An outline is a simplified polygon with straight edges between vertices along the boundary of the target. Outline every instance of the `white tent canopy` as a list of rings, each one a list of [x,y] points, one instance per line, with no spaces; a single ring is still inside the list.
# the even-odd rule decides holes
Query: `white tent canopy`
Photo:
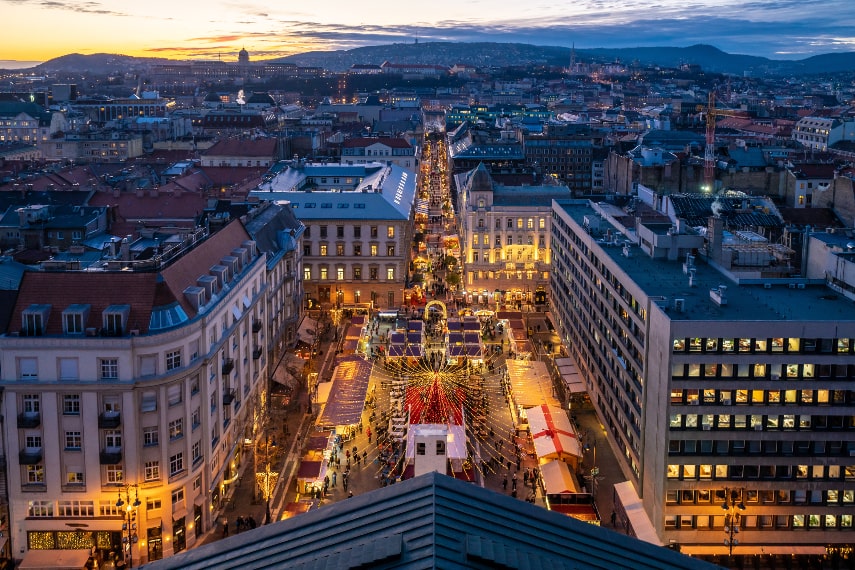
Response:
[[[576,482],[570,471],[569,467],[563,461],[550,461],[540,465],[540,470],[545,489],[547,494],[579,493],[580,489],[577,487]]]
[[[583,451],[575,429],[562,409],[544,404],[526,410],[532,438],[538,458],[548,458],[561,459],[573,457],[577,458],[582,456]]]

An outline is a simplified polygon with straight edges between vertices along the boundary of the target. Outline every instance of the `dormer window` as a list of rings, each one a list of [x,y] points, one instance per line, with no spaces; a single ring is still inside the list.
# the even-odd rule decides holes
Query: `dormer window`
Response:
[[[68,307],[63,313],[63,329],[65,334],[83,334],[88,320],[90,305],[86,304],[76,304]]]
[[[122,336],[127,327],[130,310],[130,305],[112,305],[103,310],[103,329],[105,334],[109,336]]]
[[[45,305],[33,304],[23,311],[22,318],[22,331],[25,336],[42,336],[45,332],[46,324],[50,313],[51,305]]]

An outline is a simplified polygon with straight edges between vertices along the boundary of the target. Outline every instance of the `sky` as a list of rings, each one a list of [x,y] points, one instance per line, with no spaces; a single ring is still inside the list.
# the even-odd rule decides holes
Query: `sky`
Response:
[[[855,50],[854,0],[527,0],[431,0],[427,5],[388,0],[320,0],[297,2],[213,0],[0,0],[0,13],[6,23],[0,43],[0,63],[12,61],[39,62],[70,53],[116,53],[145,57],[236,60],[238,50],[245,47],[253,60],[270,59],[307,51],[346,49],[368,45],[438,41],[494,41],[583,48],[657,46],[686,46],[705,42],[731,53],[757,55],[777,59],[799,59],[821,53]]]

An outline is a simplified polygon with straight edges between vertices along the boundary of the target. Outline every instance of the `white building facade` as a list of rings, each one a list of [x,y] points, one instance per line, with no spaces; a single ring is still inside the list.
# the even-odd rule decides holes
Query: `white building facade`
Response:
[[[193,546],[202,534],[216,524],[216,516],[237,477],[245,438],[254,438],[266,396],[267,354],[263,349],[267,332],[265,261],[242,224],[234,222],[213,236],[186,236],[183,246],[192,248],[174,259],[153,260],[158,269],[132,271],[137,262],[119,259],[107,269],[125,267],[126,271],[31,273],[23,280],[9,329],[0,339],[4,416],[17,419],[5,423],[3,437],[8,456],[8,482],[13,549],[16,554],[35,549],[95,548],[104,554],[115,552],[137,563],[164,557]],[[125,512],[116,505],[119,497],[132,505],[136,531],[129,551],[123,547]]]

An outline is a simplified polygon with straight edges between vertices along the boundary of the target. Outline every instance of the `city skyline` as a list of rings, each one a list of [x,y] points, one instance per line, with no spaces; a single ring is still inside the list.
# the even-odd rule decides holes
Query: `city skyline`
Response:
[[[349,14],[348,5],[338,0],[290,12],[259,3],[222,0],[205,3],[167,4],[164,0],[116,4],[91,0],[79,3],[26,0],[0,0],[8,22],[35,22],[39,27],[35,34],[32,26],[9,26],[0,58],[0,66],[21,67],[17,62],[41,62],[70,53],[119,53],[142,57],[233,60],[241,48],[247,49],[254,59],[270,59],[315,50],[325,51],[399,42],[430,41],[499,41],[584,48],[654,46],[685,46],[705,42],[731,53],[742,53],[780,59],[799,59],[822,53],[855,50],[855,25],[838,17],[850,7],[849,0],[757,0],[745,3],[734,0],[703,0],[692,5],[668,0],[652,5],[641,1],[584,0],[568,7],[540,1],[523,7],[508,1],[458,3],[445,0],[433,3],[431,13],[403,14],[399,5],[385,0],[373,0],[362,5],[361,13]]]

